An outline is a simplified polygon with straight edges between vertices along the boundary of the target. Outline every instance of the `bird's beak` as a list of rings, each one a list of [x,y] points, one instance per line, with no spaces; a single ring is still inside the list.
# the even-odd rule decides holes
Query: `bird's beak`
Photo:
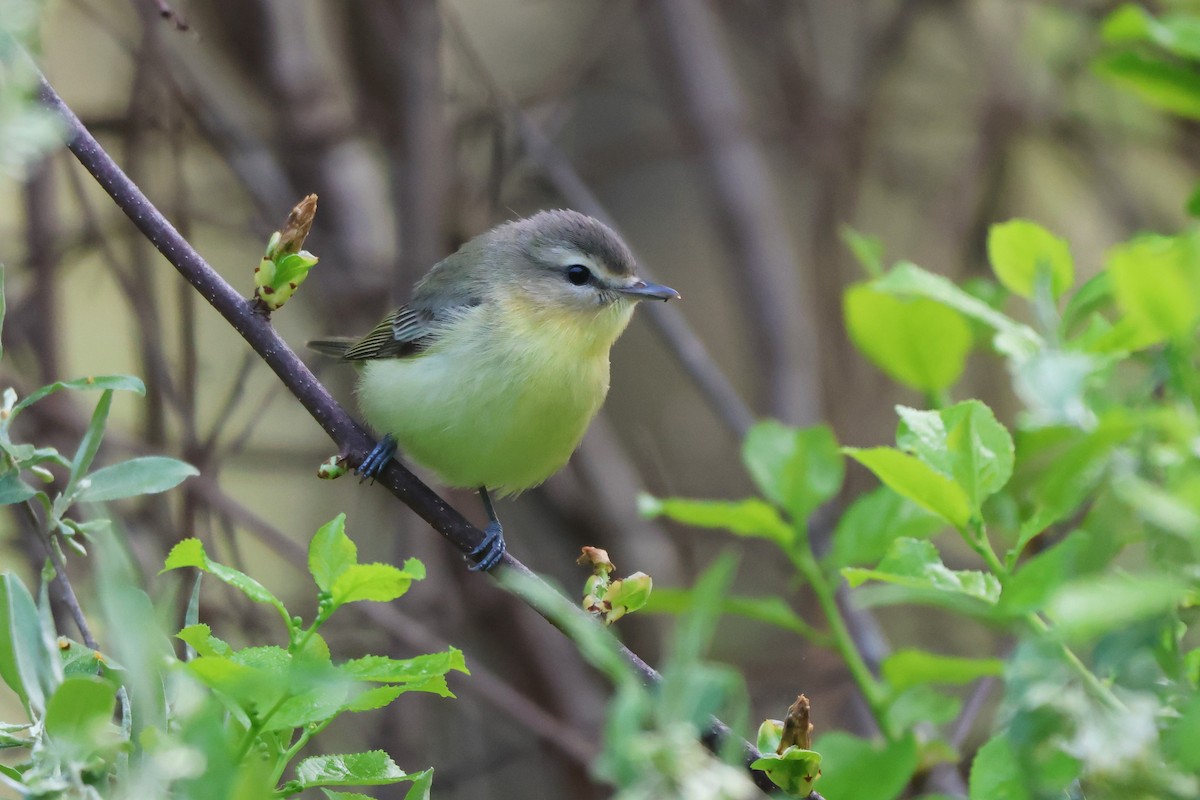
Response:
[[[618,288],[619,292],[636,300],[659,299],[666,301],[672,299],[680,299],[681,295],[675,290],[666,286],[639,280],[628,286]]]

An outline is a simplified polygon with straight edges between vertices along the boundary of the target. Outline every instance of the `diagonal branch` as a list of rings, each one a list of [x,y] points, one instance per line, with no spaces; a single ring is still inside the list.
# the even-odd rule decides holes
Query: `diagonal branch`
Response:
[[[43,77],[38,88],[42,103],[59,114],[65,126],[69,149],[141,232],[179,272],[253,348],[353,464],[358,463],[374,444],[372,437],[354,421],[272,327],[268,319],[215,272],[113,160]],[[402,465],[392,459],[376,480],[465,554],[481,544],[485,535]],[[542,584],[546,595],[554,597],[554,608],[533,607],[556,627],[555,617],[586,616],[586,612],[552,589],[508,552],[503,559],[504,569],[520,575],[526,585]],[[646,681],[657,682],[660,675],[633,652],[618,643],[622,656]],[[723,741],[734,734],[724,723],[714,719],[708,735]],[[753,780],[766,792],[775,788],[763,772],[752,771]],[[746,764],[760,756],[756,748],[743,741]]]

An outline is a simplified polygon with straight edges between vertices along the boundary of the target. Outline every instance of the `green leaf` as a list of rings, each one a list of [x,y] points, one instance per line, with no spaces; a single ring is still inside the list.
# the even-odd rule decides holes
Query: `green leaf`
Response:
[[[389,564],[373,563],[349,565],[338,574],[330,589],[331,602],[334,608],[353,602],[364,601],[389,602],[405,594],[414,580],[420,580],[424,575],[423,567],[418,571],[406,571]]]
[[[91,465],[102,441],[113,395],[113,389],[105,389],[97,403],[87,429],[82,438],[72,461],[68,481],[68,488],[63,494],[71,495],[73,489],[83,477]]]
[[[814,783],[820,775],[821,754],[812,750],[805,750],[793,745],[786,748],[783,753],[765,753],[749,765],[753,769],[763,770],[774,784],[789,794],[796,797],[808,797],[813,790]]]
[[[47,704],[45,720],[46,733],[59,745],[77,756],[88,754],[108,744],[103,737],[111,730],[116,701],[116,686],[107,680],[89,676],[73,676],[65,679],[50,698]]]
[[[843,448],[843,452],[865,466],[884,484],[901,496],[907,498],[919,506],[939,516],[960,530],[965,530],[971,517],[971,502],[961,486],[917,458],[893,448],[879,447],[870,449],[854,448]]]
[[[0,505],[10,505],[24,502],[35,496],[39,492],[21,480],[19,470],[13,469],[0,476]]]
[[[787,511],[798,526],[803,524],[820,505],[834,497],[840,489],[844,476],[844,463],[832,430],[825,426],[797,429],[772,420],[766,420],[753,425],[744,442],[742,452],[743,461],[762,494]]]
[[[286,731],[325,721],[335,716],[344,709],[352,688],[350,683],[342,681],[336,673],[330,672],[324,680],[319,681],[311,688],[287,698],[280,704],[263,726],[263,731]]]
[[[1110,574],[1080,579],[1060,588],[1050,599],[1047,614],[1056,624],[1056,629],[1065,638],[1077,640],[1089,639],[1107,632],[1123,629],[1138,621],[1173,611],[1190,594],[1187,583],[1173,576],[1163,574],[1136,576]]]
[[[410,773],[407,779],[411,780],[413,784],[405,796],[405,800],[430,800],[432,782],[434,769],[430,768],[418,773]]]
[[[145,395],[145,387],[141,380],[132,376],[118,375],[89,377],[66,381],[60,381],[41,387],[17,403],[12,410],[14,414],[53,393],[63,389],[86,390],[115,390],[132,391],[140,395]]]
[[[319,589],[324,592],[330,592],[336,579],[350,566],[357,564],[357,547],[345,533],[345,514],[343,513],[319,529],[310,542],[308,556],[308,567]]]
[[[721,603],[721,613],[738,616],[768,624],[806,636],[812,636],[814,631],[778,594],[759,597],[726,596]],[[656,588],[644,608],[646,613],[665,613],[680,614],[689,611],[695,604],[694,589]]]
[[[377,750],[354,754],[317,756],[306,758],[296,766],[296,776],[300,788],[323,786],[359,786],[391,784],[409,778],[392,760],[385,752]]]
[[[945,527],[944,519],[927,511],[886,486],[882,486],[857,498],[842,515],[833,533],[832,546],[826,558],[826,565],[832,569],[850,566],[874,564],[885,555],[892,542],[901,538],[923,539],[931,537]]]
[[[713,501],[676,498],[658,499],[642,493],[638,499],[639,513],[648,518],[664,516],[677,522],[698,527],[724,529],[736,535],[768,539],[785,548],[790,548],[795,539],[795,532],[772,505],[755,498],[738,501]]]
[[[132,459],[99,469],[79,482],[78,500],[90,502],[105,502],[139,495],[159,493],[173,488],[187,478],[200,474],[193,466],[172,458],[159,456],[146,456]]]
[[[1024,782],[1025,772],[1010,741],[1008,731],[996,735],[978,751],[971,765],[969,781],[969,800],[1033,800]]]
[[[992,269],[1001,283],[1013,293],[1031,300],[1040,275],[1048,274],[1052,295],[1057,299],[1070,288],[1074,279],[1074,266],[1067,242],[1055,236],[1041,226],[1028,220],[1015,219],[1008,222],[992,225],[988,233],[987,250]]]
[[[253,601],[271,605],[278,611],[287,626],[291,628],[291,618],[283,604],[259,582],[239,571],[209,559],[199,539],[185,539],[174,546],[170,552],[160,573],[186,567],[194,567],[210,574],[229,585],[239,590]]]
[[[977,571],[963,570],[951,570],[944,565],[935,546],[930,541],[902,539],[895,542],[887,555],[875,569],[847,568],[841,571],[853,589],[870,579],[917,589],[927,589],[942,593],[958,594],[994,604],[1000,595],[1000,585],[995,576]]]
[[[628,613],[632,613],[644,607],[652,595],[652,580],[650,576],[642,572],[636,572],[624,578],[613,580],[604,594],[603,601],[610,610],[605,616],[607,621],[611,623]]]
[[[1190,119],[1200,119],[1200,76],[1191,69],[1158,56],[1128,51],[1123,51],[1102,56],[1093,62],[1093,69],[1100,75],[1130,90],[1145,102],[1153,106]]]
[[[1107,272],[1099,272],[1084,283],[1070,296],[1063,309],[1059,333],[1065,337],[1080,323],[1096,312],[1109,306],[1113,300],[1112,280]]]
[[[224,641],[212,635],[210,627],[206,624],[192,624],[179,631],[176,637],[188,644],[194,649],[197,655],[206,656],[228,657],[233,654],[232,648]]]
[[[360,681],[393,683],[424,680],[429,677],[444,675],[450,671],[457,671],[469,674],[462,651],[451,646],[447,651],[422,655],[407,659],[395,659],[383,656],[370,655],[348,661],[340,665],[339,670],[349,678]]]
[[[900,795],[916,771],[919,761],[917,745],[911,734],[890,743],[876,743],[842,732],[832,732],[821,736],[814,744],[813,750],[821,754],[823,775],[820,781],[821,794],[830,798],[870,798],[874,800],[892,800]]]
[[[1200,20],[1192,13],[1165,14],[1161,19],[1157,19],[1146,10],[1132,3],[1127,3],[1114,10],[1105,20],[1101,31],[1104,41],[1113,44],[1127,44],[1143,42],[1151,42],[1173,54],[1189,60],[1200,60]]]
[[[917,455],[922,461],[955,481],[963,489],[975,515],[979,515],[984,500],[1002,488],[1011,477],[1015,458],[1013,441],[1007,430],[997,421],[989,408],[979,401],[969,400],[938,411],[922,411],[901,406],[896,407],[903,422],[896,439],[901,448]]]
[[[1018,359],[1026,358],[1044,347],[1044,340],[1029,326],[1019,323],[992,308],[986,303],[961,289],[945,277],[931,273],[909,262],[900,262],[881,279],[873,283],[874,288],[902,297],[924,297],[946,305],[969,317],[985,324],[996,332],[994,344],[998,351],[1007,356]]]
[[[884,661],[881,668],[884,679],[898,692],[914,686],[924,684],[965,684],[986,676],[999,676],[1003,673],[1004,662],[998,659],[963,658],[941,655],[914,649],[903,649],[890,654]]]
[[[1153,334],[1161,339],[1180,339],[1192,333],[1200,316],[1200,259],[1196,242],[1189,236],[1172,237],[1142,236],[1111,249],[1107,255],[1106,269],[1111,278],[1116,299],[1128,319],[1139,329]]]
[[[853,255],[870,277],[877,278],[883,274],[883,262],[884,250],[882,242],[877,237],[865,235],[844,224],[839,230],[840,237],[850,250]]]
[[[375,710],[385,707],[401,695],[410,691],[413,684],[400,684],[396,685],[383,685],[362,689],[350,696],[347,702],[343,703],[342,710],[353,712],[361,712]],[[447,687],[444,696],[452,696]],[[441,685],[445,687],[444,678]]]
[[[941,725],[949,722],[957,717],[961,709],[961,701],[956,697],[941,693],[926,684],[918,684],[898,692],[890,698],[885,714],[885,727],[896,737],[922,723]]]
[[[961,376],[973,342],[970,327],[959,312],[945,305],[926,298],[903,298],[878,290],[870,284],[858,284],[848,288],[843,297],[843,307],[846,327],[852,341],[876,366],[897,382],[926,393],[942,392],[955,384]]]
[[[13,573],[2,573],[0,577],[0,676],[17,695],[31,718],[41,715],[46,706],[46,700],[61,683],[63,676],[60,659],[54,651],[55,646],[42,627],[34,601],[22,582]]]
[[[997,611],[1002,617],[1017,618],[1032,612],[1043,612],[1049,599],[1061,585],[1077,577],[1103,569],[1110,555],[1095,539],[1093,535],[1084,530],[1076,530],[1060,542],[1024,562],[1006,581]]]

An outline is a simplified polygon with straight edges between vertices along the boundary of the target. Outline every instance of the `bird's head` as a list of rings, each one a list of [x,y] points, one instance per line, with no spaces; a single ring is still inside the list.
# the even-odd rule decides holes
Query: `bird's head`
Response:
[[[578,324],[596,327],[598,335],[611,333],[610,343],[625,327],[636,303],[643,300],[667,300],[681,297],[674,289],[647,281],[637,276],[634,257],[627,246],[611,228],[594,218],[570,210],[551,210],[512,223],[497,230],[510,257],[501,260],[512,271],[504,280],[509,297],[541,318],[550,317],[565,323],[574,319]]]

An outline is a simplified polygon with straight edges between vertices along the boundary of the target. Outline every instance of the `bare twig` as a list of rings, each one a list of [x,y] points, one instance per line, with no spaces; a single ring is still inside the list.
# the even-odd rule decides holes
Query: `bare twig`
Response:
[[[69,138],[68,147],[140,231],[252,347],[346,455],[349,463],[358,463],[375,443],[368,433],[349,416],[260,313],[213,270],[109,156],[43,77],[40,82],[40,100],[62,117]],[[376,481],[409,507],[465,554],[483,543],[484,534],[394,459],[382,470]],[[554,597],[554,608],[539,611],[553,624],[558,617],[587,615],[571,601],[546,587],[547,596]],[[542,580],[509,553],[504,554],[503,568],[521,576],[523,584],[545,586]],[[629,649],[618,645],[626,662],[647,681],[658,681],[658,673]],[[720,740],[734,735],[725,724],[715,719],[710,730]],[[753,771],[753,776],[762,789],[770,791],[772,785],[764,773]],[[758,752],[749,742],[742,742],[747,760],[757,758]]]
[[[771,413],[793,423],[812,424],[822,419],[816,319],[811,304],[812,294],[801,282],[788,231],[765,157],[749,135],[747,114],[707,3],[690,0],[654,0],[641,4],[654,46],[650,48],[665,83],[683,134],[697,143],[705,166],[702,174],[710,185],[715,217],[740,265],[736,287],[745,298],[745,317],[754,335],[755,349],[765,368],[767,407]]]

